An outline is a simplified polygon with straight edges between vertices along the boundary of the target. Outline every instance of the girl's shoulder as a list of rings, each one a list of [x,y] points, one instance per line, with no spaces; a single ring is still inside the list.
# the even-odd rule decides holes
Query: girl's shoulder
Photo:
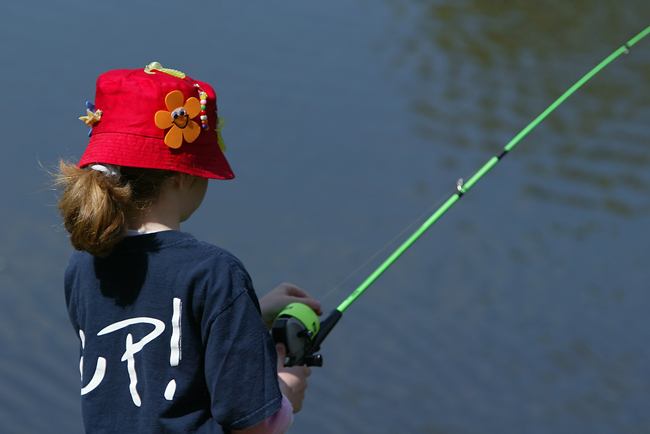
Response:
[[[187,267],[198,270],[207,270],[220,275],[227,273],[235,275],[239,275],[239,278],[249,282],[250,277],[244,265],[239,258],[224,248],[195,238],[191,235],[186,233],[178,232],[179,233],[166,234],[165,241],[161,243],[157,253],[159,255],[169,255],[169,259],[173,262],[174,267]]]
[[[192,299],[191,305],[198,309],[217,313],[232,305],[234,301],[247,293],[257,310],[259,309],[251,278],[241,261],[226,249],[197,239],[191,235],[177,231],[166,231],[126,238],[105,258],[95,257],[85,252],[74,252],[65,275],[66,297],[69,303],[84,304],[83,300],[92,299],[117,298],[128,301],[128,305],[138,302],[147,305],[155,305],[159,299],[181,298],[184,302]]]
[[[197,239],[188,233],[173,230],[169,230],[125,238],[115,249],[109,257],[131,257],[141,255],[147,255],[152,260],[160,261],[166,259],[178,263],[188,262],[199,263],[213,261],[225,261],[233,266],[243,268],[241,261],[229,251],[216,245]]]
[[[74,251],[66,270],[66,281],[71,281],[83,276],[87,279],[109,280],[117,276],[125,276],[130,280],[148,281],[152,279],[157,282],[173,282],[177,284],[183,281],[202,282],[201,286],[211,287],[217,284],[232,286],[234,290],[252,288],[251,278],[243,264],[237,257],[227,250],[210,243],[198,240],[189,234],[178,231],[165,231],[148,234],[128,237],[115,247],[109,256],[101,258],[84,252]]]

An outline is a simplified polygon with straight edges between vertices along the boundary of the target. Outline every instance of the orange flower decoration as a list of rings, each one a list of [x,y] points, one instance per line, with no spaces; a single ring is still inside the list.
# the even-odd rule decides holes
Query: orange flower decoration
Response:
[[[165,129],[171,128],[164,138],[165,144],[171,148],[176,149],[182,145],[183,139],[190,144],[198,137],[201,131],[201,127],[191,119],[199,115],[201,108],[199,100],[193,96],[185,100],[181,91],[176,90],[167,94],[165,98],[165,103],[168,111],[160,110],[155,115],[155,123],[158,128]]]

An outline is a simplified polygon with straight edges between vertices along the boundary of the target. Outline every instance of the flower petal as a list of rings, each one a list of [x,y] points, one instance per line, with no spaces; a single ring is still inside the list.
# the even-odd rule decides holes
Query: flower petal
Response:
[[[185,99],[181,91],[176,90],[167,94],[166,99],[165,97],[165,102],[167,109],[171,112],[177,108],[182,107]]]
[[[194,118],[195,117],[200,114],[201,109],[201,105],[198,99],[194,98],[195,97],[190,97],[185,103],[184,107],[190,119]]]
[[[167,146],[174,149],[178,149],[182,145],[183,139],[183,130],[174,125],[166,135],[164,141]]]
[[[183,135],[185,139],[188,143],[191,143],[197,139],[201,131],[201,129],[199,125],[195,122],[190,120],[186,128],[181,131],[183,131]]]
[[[167,111],[161,110],[155,113],[155,123],[158,128],[162,129],[166,129],[170,127],[171,127],[172,123],[171,113]]]

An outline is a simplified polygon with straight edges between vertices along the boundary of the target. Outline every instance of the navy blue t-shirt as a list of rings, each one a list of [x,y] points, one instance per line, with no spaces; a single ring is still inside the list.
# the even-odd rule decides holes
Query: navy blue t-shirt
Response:
[[[221,433],[223,428],[244,429],[255,425],[280,410],[282,398],[277,381],[277,358],[273,342],[260,316],[258,300],[253,289],[251,279],[240,261],[227,251],[175,230],[125,238],[107,258],[98,258],[83,252],[74,252],[65,275],[65,292],[70,319],[81,340],[82,412],[87,433]]]

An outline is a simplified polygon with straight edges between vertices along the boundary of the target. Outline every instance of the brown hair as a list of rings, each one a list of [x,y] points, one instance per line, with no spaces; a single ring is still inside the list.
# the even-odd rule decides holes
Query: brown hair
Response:
[[[103,172],[86,168],[80,168],[71,163],[60,160],[59,171],[54,175],[55,185],[63,191],[57,207],[60,212],[74,248],[101,257],[107,256],[124,237],[127,229],[127,221],[124,211],[147,213],[159,198],[165,181],[173,176],[175,172],[164,170],[127,167],[120,167],[121,176],[110,176]]]

